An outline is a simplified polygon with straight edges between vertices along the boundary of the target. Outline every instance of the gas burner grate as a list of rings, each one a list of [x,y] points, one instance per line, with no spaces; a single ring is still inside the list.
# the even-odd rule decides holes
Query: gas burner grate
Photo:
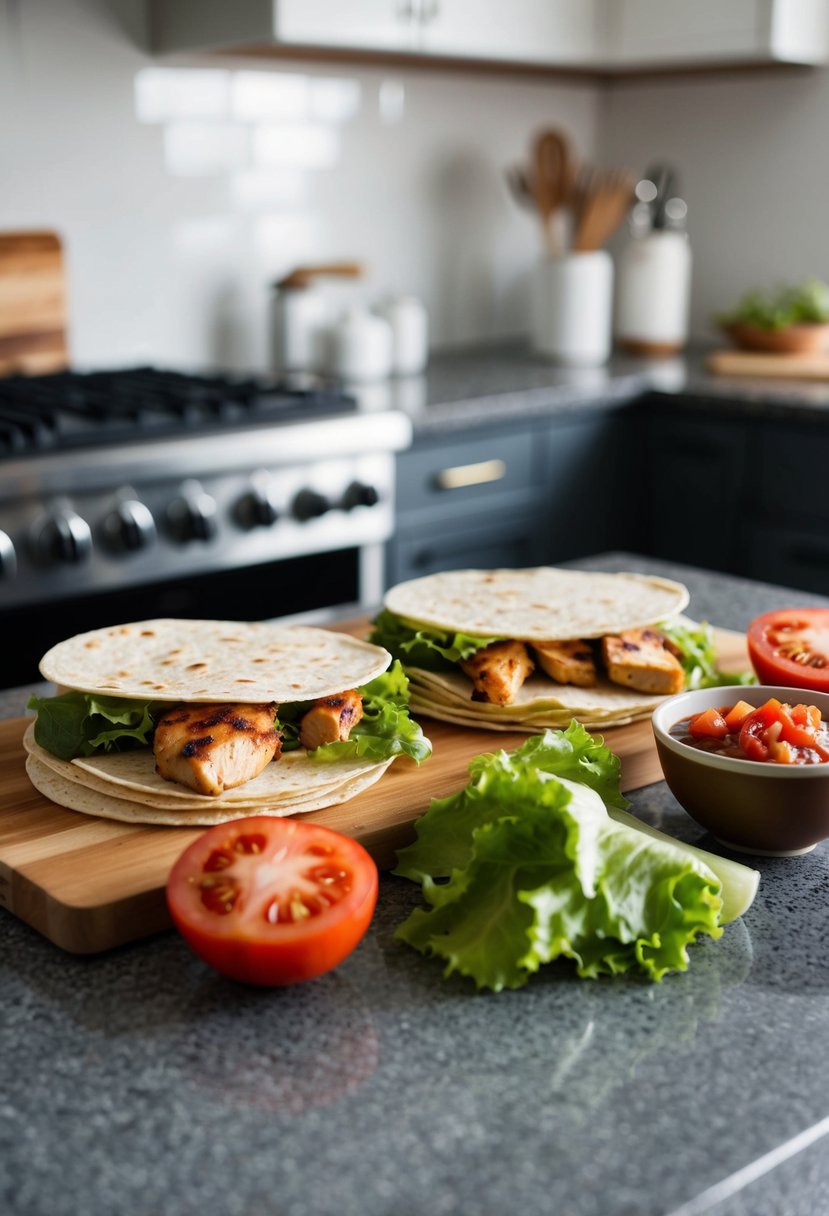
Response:
[[[221,375],[194,375],[148,367],[129,369],[83,373],[65,372],[33,377],[16,376],[0,379],[0,455],[16,456],[70,448],[104,446],[151,438],[221,431],[227,429],[305,421],[355,411],[355,400],[336,387],[304,388],[280,382],[270,383],[249,377]]]

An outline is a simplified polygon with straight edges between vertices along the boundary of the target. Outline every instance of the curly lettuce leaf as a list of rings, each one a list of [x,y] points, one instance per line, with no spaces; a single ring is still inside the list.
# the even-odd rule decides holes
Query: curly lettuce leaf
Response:
[[[419,882],[448,878],[454,870],[465,866],[471,857],[474,828],[500,818],[522,793],[524,771],[571,778],[595,790],[607,805],[623,809],[630,805],[620,790],[620,760],[575,719],[565,731],[546,730],[542,735],[529,737],[516,751],[480,755],[471,762],[469,769],[472,780],[461,792],[446,798],[433,800],[429,812],[417,822],[417,840],[398,852],[396,873]],[[533,786],[537,796],[541,796],[542,784],[536,781]]]
[[[165,708],[163,703],[97,695],[73,691],[54,697],[31,697],[27,707],[37,711],[35,738],[39,745],[52,754],[66,760],[100,751],[114,751],[150,745],[156,716]]]
[[[688,968],[687,946],[701,933],[719,937],[723,884],[701,858],[677,843],[652,837],[610,817],[600,790],[623,805],[618,788],[618,760],[574,723],[566,732],[546,732],[514,753],[499,752],[473,761],[469,786],[450,798],[435,801],[417,825],[417,841],[399,853],[396,873],[420,882],[427,907],[416,909],[397,931],[398,938],[424,953],[443,959],[446,975],[456,972],[472,979],[480,989],[519,988],[541,965],[563,957],[574,961],[578,975],[591,978],[633,970],[658,983],[667,972]],[[553,770],[570,769],[576,780]],[[556,737],[569,735],[570,749]]]
[[[459,660],[469,658],[482,648],[500,639],[444,630],[407,623],[384,608],[377,616],[369,640],[373,643],[384,647],[394,656],[410,666],[431,670],[443,671],[452,670]]]
[[[753,672],[727,673],[718,669],[713,630],[707,622],[696,622],[681,616],[661,623],[658,627],[674,644],[680,651],[680,662],[685,673],[687,689],[756,684],[757,680]]]
[[[431,755],[431,744],[423,734],[421,727],[409,715],[409,681],[399,661],[395,661],[388,670],[358,690],[363,698],[363,718],[351,730],[348,740],[326,744],[308,753],[311,760],[323,762],[340,759],[363,758],[379,762],[400,755],[406,755],[419,764]]]

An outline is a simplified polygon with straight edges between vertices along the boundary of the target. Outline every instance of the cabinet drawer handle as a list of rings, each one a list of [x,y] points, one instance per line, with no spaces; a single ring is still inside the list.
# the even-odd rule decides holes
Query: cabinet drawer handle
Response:
[[[441,490],[451,490],[498,481],[504,477],[506,472],[506,463],[500,459],[492,459],[487,461],[444,469],[435,474],[434,481],[437,488]]]

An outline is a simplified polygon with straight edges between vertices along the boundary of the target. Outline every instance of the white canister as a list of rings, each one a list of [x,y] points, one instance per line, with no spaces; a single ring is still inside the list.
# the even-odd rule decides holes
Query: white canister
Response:
[[[364,382],[384,379],[390,375],[392,367],[392,330],[388,321],[362,308],[355,307],[348,310],[331,330],[331,348],[332,372],[347,381]]]
[[[594,366],[606,362],[612,350],[613,262],[605,249],[573,253],[547,259],[538,266],[536,273],[532,336],[534,349],[557,363],[572,366]]]
[[[310,285],[297,288],[277,288],[272,300],[272,373],[277,376],[285,373],[321,371],[325,370],[327,331],[332,319],[330,301],[323,290]]]
[[[642,236],[631,239],[620,255],[618,265],[615,333],[619,347],[635,354],[659,356],[675,354],[685,347],[688,336],[692,261],[690,243],[685,231],[653,230]]]
[[[422,302],[413,296],[404,295],[390,298],[377,311],[388,321],[392,332],[392,370],[394,374],[404,376],[420,374],[425,368],[428,360],[428,315]]]

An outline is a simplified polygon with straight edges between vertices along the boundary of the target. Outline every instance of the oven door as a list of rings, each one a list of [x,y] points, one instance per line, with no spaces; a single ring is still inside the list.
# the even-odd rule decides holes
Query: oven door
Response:
[[[0,612],[4,638],[3,657],[0,667],[0,687],[7,688],[39,681],[38,663],[44,652],[55,643],[80,632],[106,626],[160,617],[207,618],[223,620],[263,620],[349,604],[377,604],[381,594],[382,545],[368,545],[285,559],[269,563],[66,598],[42,604],[10,608]]]

